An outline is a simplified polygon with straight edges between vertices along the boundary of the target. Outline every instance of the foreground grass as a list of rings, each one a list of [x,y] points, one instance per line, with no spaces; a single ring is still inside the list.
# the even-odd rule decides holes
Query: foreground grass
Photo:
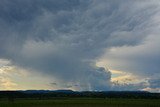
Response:
[[[65,98],[67,99],[62,99],[44,100],[17,100],[13,102],[4,101],[0,101],[0,107],[160,107],[160,99],[142,99],[105,99],[87,98]]]

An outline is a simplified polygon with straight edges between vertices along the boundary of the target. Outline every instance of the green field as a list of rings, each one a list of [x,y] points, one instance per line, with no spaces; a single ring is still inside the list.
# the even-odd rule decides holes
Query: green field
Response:
[[[105,99],[87,98],[67,98],[65,99],[61,99],[43,100],[15,100],[14,102],[4,101],[6,100],[0,101],[0,107],[160,107],[160,99],[142,99]]]

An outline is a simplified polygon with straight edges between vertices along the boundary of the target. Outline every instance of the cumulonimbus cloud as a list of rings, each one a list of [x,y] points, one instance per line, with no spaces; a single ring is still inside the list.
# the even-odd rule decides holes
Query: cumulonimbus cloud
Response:
[[[100,1],[92,0],[94,1],[78,0],[70,0],[72,1],[64,0],[48,0],[44,2],[36,0],[35,1],[29,0],[17,0],[13,1],[9,0],[5,0],[0,3],[0,57],[12,60],[13,64],[25,68],[31,68],[42,73],[51,75],[59,81],[59,82],[67,84],[73,84],[73,86],[79,86],[78,89],[85,90],[109,90],[111,83],[110,84],[111,73],[103,68],[96,67],[95,63],[95,59],[102,55],[106,49],[113,47],[118,47],[126,45],[130,46],[134,46],[139,44],[146,37],[145,30],[144,26],[147,26],[147,21],[151,20],[153,14],[157,12],[157,8],[159,5],[155,2],[144,2],[120,0],[118,2],[105,0]]]

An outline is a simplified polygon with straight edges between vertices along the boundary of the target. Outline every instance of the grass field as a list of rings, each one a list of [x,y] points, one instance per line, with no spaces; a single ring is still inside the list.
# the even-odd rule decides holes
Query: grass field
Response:
[[[69,98],[65,99],[61,99],[45,100],[16,100],[13,102],[4,101],[0,101],[0,107],[160,107],[160,99],[154,100],[155,99],[150,100],[152,99],[106,99],[86,98]]]

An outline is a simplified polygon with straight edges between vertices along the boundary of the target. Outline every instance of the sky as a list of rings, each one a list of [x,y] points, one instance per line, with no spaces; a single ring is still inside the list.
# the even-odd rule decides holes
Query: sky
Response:
[[[32,89],[39,90],[43,89],[48,90],[67,89],[81,91],[141,91],[160,92],[160,22],[160,0],[0,0],[0,90],[30,90]]]

